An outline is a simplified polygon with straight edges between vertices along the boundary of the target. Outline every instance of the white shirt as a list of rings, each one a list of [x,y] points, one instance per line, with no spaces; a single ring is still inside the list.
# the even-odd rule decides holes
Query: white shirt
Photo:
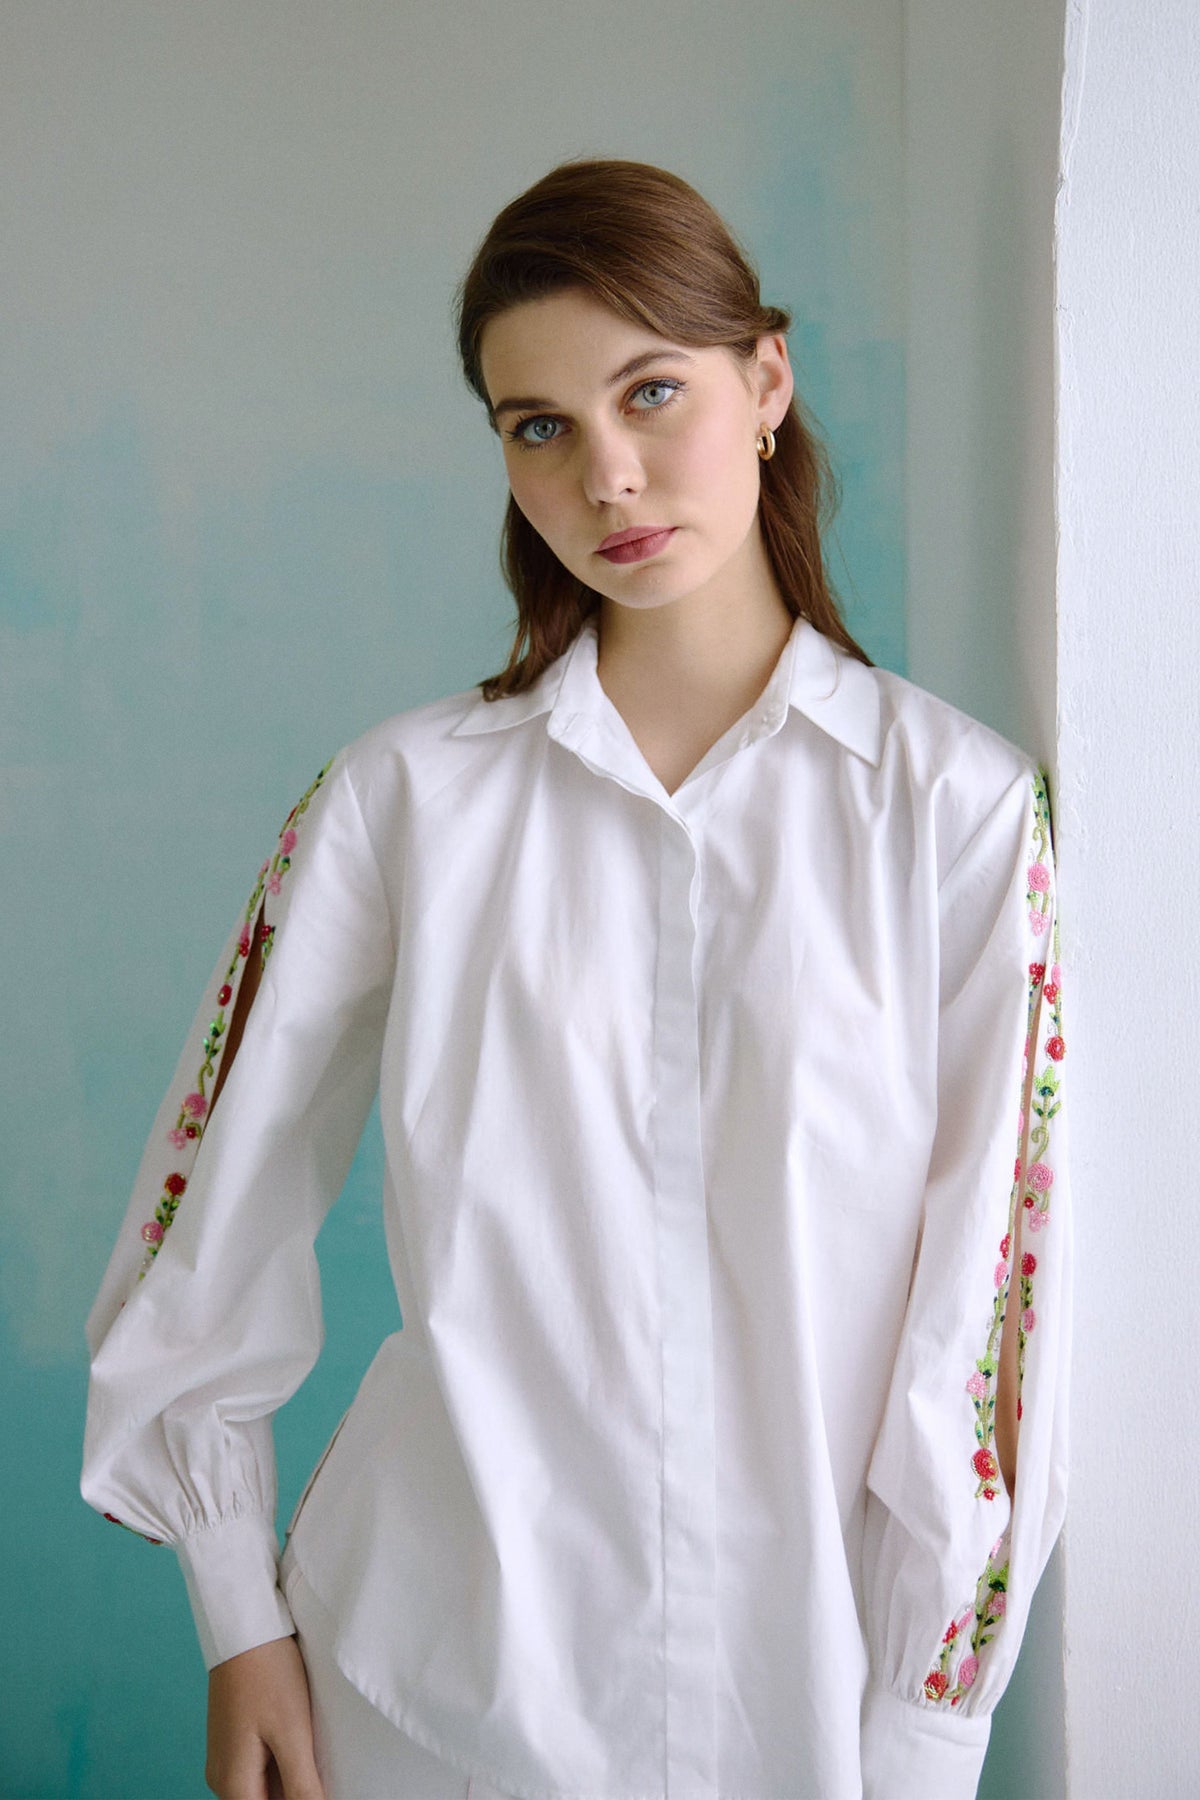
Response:
[[[1063,1053],[1046,791],[1031,762],[993,732],[895,675],[863,666],[799,621],[762,696],[669,797],[599,684],[594,626],[523,695],[486,704],[475,690],[389,720],[340,754],[293,814],[222,957],[148,1147],[129,1213],[89,1325],[94,1361],[83,1491],[93,1505],[180,1550],[209,1664],[291,1629],[277,1577],[270,1416],[312,1366],[322,1333],[312,1238],[344,1177],[378,1080],[386,1151],[385,1226],[404,1328],[383,1343],[293,1522],[288,1554],[336,1620],[338,1663],[372,1701],[427,1746],[525,1800],[936,1800],[973,1794],[993,1708],[1014,1663],[1030,1599],[1064,1515],[1067,1230],[1058,1110]],[[1022,1308],[1022,1416],[1015,1510],[997,1468],[991,1418],[1004,1298]],[[259,904],[271,938],[262,983],[210,1124],[206,1108]],[[1013,1209],[1022,1209],[1024,1268],[1011,1266]]]

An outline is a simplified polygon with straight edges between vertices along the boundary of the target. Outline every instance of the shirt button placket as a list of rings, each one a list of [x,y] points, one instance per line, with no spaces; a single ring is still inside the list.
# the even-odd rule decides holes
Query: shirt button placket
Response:
[[[701,871],[692,837],[677,816],[661,814],[659,912],[653,1043],[655,1084],[654,1149],[658,1273],[662,1345],[664,1674],[666,1760],[665,1785],[668,1800],[716,1800],[715,1681],[715,1448],[712,1322],[707,1217],[701,1142],[699,1023],[695,962]]]

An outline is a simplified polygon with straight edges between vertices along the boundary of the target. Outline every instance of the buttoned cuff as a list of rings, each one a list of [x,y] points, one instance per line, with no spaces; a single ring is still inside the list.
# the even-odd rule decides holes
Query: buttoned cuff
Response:
[[[266,1514],[237,1517],[178,1541],[175,1547],[184,1573],[206,1667],[210,1668],[249,1648],[293,1634],[295,1627],[277,1580],[277,1545],[273,1523]]]
[[[863,1800],[974,1800],[988,1743],[992,1715],[968,1716],[902,1700],[889,1692],[874,1686],[868,1688],[863,1704],[861,1738]]]

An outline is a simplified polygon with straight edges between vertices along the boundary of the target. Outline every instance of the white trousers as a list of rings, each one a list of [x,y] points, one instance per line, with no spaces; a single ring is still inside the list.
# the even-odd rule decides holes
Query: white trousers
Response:
[[[441,1761],[400,1730],[345,1678],[332,1656],[333,1633],[324,1607],[293,1565],[286,1578],[286,1590],[308,1676],[313,1719],[316,1760],[327,1800],[507,1800],[499,1790]]]

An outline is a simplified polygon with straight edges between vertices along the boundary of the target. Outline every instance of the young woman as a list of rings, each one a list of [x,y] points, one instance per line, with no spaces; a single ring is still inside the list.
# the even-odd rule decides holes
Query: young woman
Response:
[[[941,701],[871,664],[843,625],[821,563],[825,465],[793,395],[784,311],[761,304],[754,275],[713,210],[677,177],[634,162],[580,162],[558,168],[498,215],[464,281],[459,315],[463,366],[500,440],[511,489],[503,553],[520,620],[509,666],[477,690],[393,718],[335,757],[292,811],[224,950],[148,1148],[128,1218],[90,1323],[94,1357],[84,1494],[111,1517],[179,1549],[211,1672],[209,1781],[222,1800],[474,1796],[559,1800],[967,1800],[1063,1508],[1066,1236],[1059,1111],[1063,1051],[1046,785],[1024,754]],[[377,1084],[388,1159],[383,1206],[404,1329],[385,1341],[296,1513],[277,1569],[270,1420],[318,1354],[321,1320],[312,1238],[341,1184]]]

